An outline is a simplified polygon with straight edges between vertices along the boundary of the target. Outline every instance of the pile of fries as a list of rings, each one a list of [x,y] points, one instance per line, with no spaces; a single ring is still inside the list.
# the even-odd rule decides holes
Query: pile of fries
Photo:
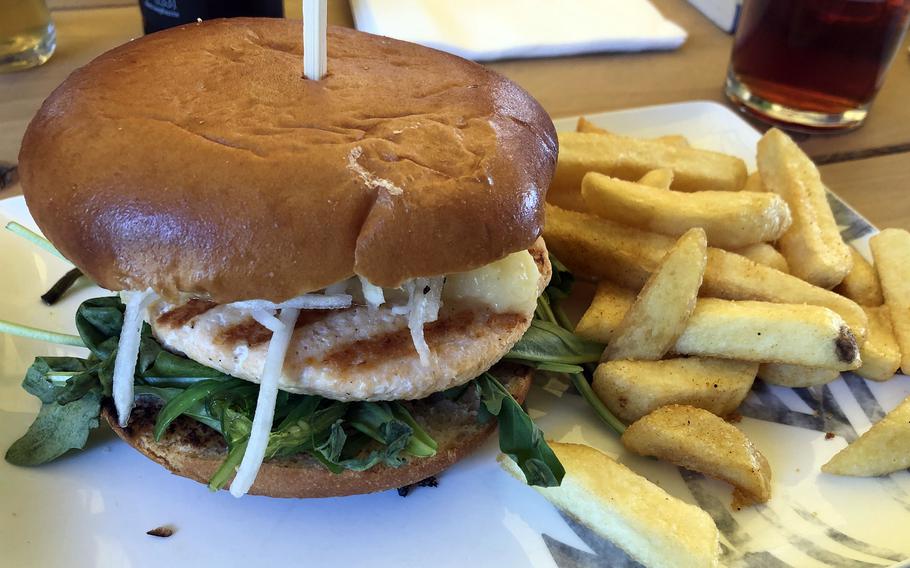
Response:
[[[771,464],[732,421],[756,378],[785,387],[809,387],[829,383],[848,370],[875,381],[890,380],[900,367],[910,371],[910,285],[905,267],[910,265],[910,232],[887,228],[870,240],[875,266],[842,240],[816,166],[788,136],[774,128],[757,143],[758,171],[748,175],[744,161],[736,157],[691,147],[682,135],[640,140],[610,133],[581,118],[576,132],[561,133],[559,161],[548,197],[545,237],[549,249],[576,275],[597,282],[595,297],[574,330],[577,335],[606,345],[591,387],[606,408],[628,426],[622,436],[623,445],[632,452],[657,458],[727,481],[733,486],[733,507],[765,502],[771,497]],[[635,507],[637,498],[610,481],[587,480],[586,467],[601,469],[610,459],[593,450],[590,455],[575,450],[578,459],[566,463],[568,486],[540,492],[647,565],[716,565],[716,528],[705,525],[700,513],[675,504],[676,521],[699,528],[683,538],[660,529],[660,512]],[[862,476],[879,475],[910,467],[910,397],[821,468],[825,473]],[[645,556],[631,535],[644,535],[651,543],[664,543],[647,548],[668,562]],[[675,500],[642,478],[654,499]]]
[[[805,388],[833,381],[845,370],[879,382],[890,379],[900,367],[910,371],[910,285],[905,267],[910,266],[910,233],[889,228],[871,239],[874,267],[841,238],[817,168],[789,137],[775,128],[764,134],[757,147],[758,171],[748,176],[744,162],[736,157],[691,147],[681,135],[643,140],[606,132],[581,118],[576,132],[560,134],[560,156],[550,192],[544,236],[551,252],[577,275],[598,282],[594,299],[575,329],[576,335],[608,345],[594,375],[593,389],[606,407],[629,426],[621,438],[625,447],[730,482],[736,507],[767,501],[771,494],[771,470],[767,460],[735,425],[723,419],[733,416],[757,377],[770,384]],[[827,474],[877,476],[910,466],[910,398],[822,467]]]

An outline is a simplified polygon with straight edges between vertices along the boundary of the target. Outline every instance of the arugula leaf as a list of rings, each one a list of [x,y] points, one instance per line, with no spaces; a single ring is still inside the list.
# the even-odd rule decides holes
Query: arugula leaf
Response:
[[[570,294],[575,281],[574,276],[565,265],[558,260],[553,254],[549,254],[549,258],[552,268],[552,274],[550,282],[547,288],[548,295],[555,300],[561,300],[567,298]]]
[[[526,364],[543,363],[574,365],[599,361],[603,351],[603,345],[580,338],[569,331],[552,322],[535,319],[526,333],[506,355],[504,359],[521,362]]]
[[[76,314],[76,326],[79,334],[86,346],[99,358],[106,358],[110,356],[112,348],[116,343],[112,344],[109,340],[119,336],[123,323],[123,316],[125,307],[118,296],[102,297],[87,300],[80,305]]]
[[[101,403],[100,388],[86,393],[79,399],[64,405],[53,402],[43,404],[36,418],[24,435],[13,443],[5,455],[5,459],[14,465],[29,466],[39,465],[56,459],[71,449],[79,449],[83,447],[91,430],[98,426]]]
[[[233,447],[229,447],[228,455],[213,475],[209,482],[208,487],[211,491],[217,491],[224,487],[224,486],[240,465],[248,443],[248,438],[236,443]]]
[[[499,442],[501,451],[513,459],[525,475],[529,485],[551,487],[560,485],[565,473],[565,469],[546,442],[541,431],[503,385],[491,373],[485,373],[476,379],[481,400],[485,409],[499,418]]]
[[[43,403],[50,403],[55,401],[61,388],[56,386],[48,377],[49,373],[58,372],[71,372],[75,374],[80,373],[86,370],[87,364],[85,360],[73,357],[38,357],[28,369],[22,384],[23,389],[39,399]]]
[[[153,364],[146,370],[145,374],[153,377],[170,378],[215,378],[226,377],[225,374],[185,357],[160,349],[155,356]]]
[[[249,383],[240,379],[219,380],[215,379],[209,379],[193,385],[168,401],[158,414],[154,429],[154,439],[159,441],[169,425],[180,415],[190,413],[196,415],[204,415],[205,407],[205,399],[215,396],[224,391],[249,385]]]

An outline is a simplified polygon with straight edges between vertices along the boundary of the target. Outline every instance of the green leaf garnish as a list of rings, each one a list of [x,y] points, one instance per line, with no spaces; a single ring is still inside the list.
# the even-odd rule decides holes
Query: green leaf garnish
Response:
[[[547,444],[541,431],[503,385],[491,373],[485,373],[476,379],[478,395],[486,411],[498,417],[499,425],[499,442],[501,451],[510,457],[524,473],[528,484],[546,487],[559,486],[565,474],[565,470],[551,449]]]

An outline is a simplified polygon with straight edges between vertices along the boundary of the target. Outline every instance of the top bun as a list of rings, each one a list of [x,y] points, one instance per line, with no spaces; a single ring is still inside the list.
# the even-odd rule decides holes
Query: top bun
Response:
[[[357,274],[380,286],[393,287],[410,278],[470,270],[530,246],[542,231],[544,195],[555,166],[557,143],[552,121],[536,101],[515,84],[480,65],[429,48],[339,27],[328,27],[328,75],[319,81],[302,79],[301,22],[276,19],[231,19],[192,24],[143,37],[107,52],[73,74],[51,94],[28,127],[19,157],[22,186],[32,216],[55,246],[100,285],[111,290],[151,288],[169,298],[181,292],[207,296],[219,303],[254,298],[281,301]]]

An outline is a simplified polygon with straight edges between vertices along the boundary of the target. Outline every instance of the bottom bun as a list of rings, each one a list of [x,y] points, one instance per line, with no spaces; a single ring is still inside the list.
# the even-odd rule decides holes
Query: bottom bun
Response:
[[[437,394],[421,400],[403,402],[415,418],[438,443],[437,455],[426,458],[409,457],[401,467],[378,465],[366,471],[358,472],[346,470],[339,474],[332,473],[314,458],[304,454],[264,462],[249,493],[274,497],[295,498],[332,497],[376,492],[410,485],[437,474],[472,452],[495,430],[496,420],[481,424],[477,419],[479,401],[470,388],[458,401],[451,401]],[[154,441],[153,429],[161,403],[153,398],[144,398],[136,401],[128,427],[118,427],[113,405],[108,400],[101,413],[117,435],[132,446],[173,473],[207,484],[226,456],[226,445],[221,434],[187,417],[178,417],[159,442]],[[519,402],[523,402],[531,386],[532,368],[499,363],[491,371]]]

